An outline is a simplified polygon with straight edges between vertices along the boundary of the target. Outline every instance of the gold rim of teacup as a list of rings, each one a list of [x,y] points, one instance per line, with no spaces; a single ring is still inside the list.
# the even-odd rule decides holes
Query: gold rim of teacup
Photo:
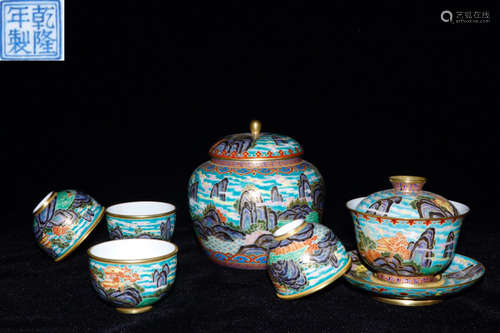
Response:
[[[149,311],[153,308],[151,305],[148,305],[148,306],[133,308],[127,308],[119,307],[115,308],[117,312],[119,312],[125,314],[140,314]]]
[[[134,215],[118,214],[110,213],[108,210],[113,207],[118,205],[125,204],[125,203],[114,204],[114,205],[108,207],[105,212],[107,216],[119,218],[130,219],[146,219],[162,217],[166,217],[172,215],[176,213],[176,209],[175,205],[169,203],[163,202],[159,202],[157,203],[168,204],[174,207],[174,209],[173,210],[168,212],[155,214],[139,215]]]
[[[53,191],[52,190],[50,196],[46,197],[39,205],[40,205],[37,210],[33,213],[35,217],[36,216],[39,215],[50,203],[52,201],[57,197],[57,192]]]
[[[91,250],[96,246],[97,246],[103,243],[94,245],[87,250],[87,253],[90,258],[100,262],[106,263],[119,264],[144,264],[156,262],[160,261],[165,260],[172,257],[178,253],[178,246],[174,243],[163,240],[156,239],[154,240],[166,242],[174,246],[174,251],[168,254],[161,256],[154,257],[141,259],[135,259],[131,260],[125,259],[111,259],[99,257],[91,254]],[[124,240],[111,240],[110,242],[118,242]]]
[[[326,287],[341,277],[350,269],[352,264],[352,260],[350,256],[348,254],[348,261],[346,265],[338,272],[333,276],[326,281],[308,290],[298,294],[290,295],[286,295],[276,294],[279,298],[287,300],[291,300],[304,297],[320,290]]]
[[[396,175],[394,176],[390,176],[389,178],[390,182],[403,183],[425,183],[427,178],[419,176],[399,175]]]
[[[102,219],[103,218],[105,209],[104,206],[99,215],[95,221],[90,227],[80,238],[70,249],[61,256],[57,258],[54,259],[55,262],[59,262],[73,252],[88,236],[97,226]]]
[[[307,223],[304,219],[302,223],[288,232],[280,236],[273,236],[276,241],[280,241],[292,236],[297,233],[304,228]]]

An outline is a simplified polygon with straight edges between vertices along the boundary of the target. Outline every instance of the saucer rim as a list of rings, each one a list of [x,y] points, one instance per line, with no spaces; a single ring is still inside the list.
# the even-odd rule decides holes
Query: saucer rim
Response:
[[[348,276],[348,271],[344,276],[345,279],[367,284],[373,286],[387,286],[415,291],[440,289],[445,288],[456,288],[466,286],[470,286],[478,281],[485,275],[486,271],[486,267],[482,263],[475,259],[458,253],[454,255],[458,255],[474,261],[482,267],[482,271],[480,275],[476,278],[472,280],[458,284],[449,285],[447,286],[443,283],[442,285],[433,287],[425,287],[421,288],[417,287],[411,288],[399,286],[395,284],[383,283],[375,283],[372,279],[368,280],[364,280]],[[455,293],[452,291],[443,295],[434,295],[428,297],[433,297],[438,298]],[[369,273],[374,274],[362,263],[364,262],[360,261],[362,265],[366,268]],[[356,249],[347,251],[349,257],[351,252],[357,251]],[[447,269],[441,273],[444,279]],[[417,298],[420,299],[420,297],[413,296],[411,299]],[[380,295],[375,291],[368,291]],[[361,289],[366,290],[366,289],[357,286]],[[454,256],[452,263],[455,258]]]

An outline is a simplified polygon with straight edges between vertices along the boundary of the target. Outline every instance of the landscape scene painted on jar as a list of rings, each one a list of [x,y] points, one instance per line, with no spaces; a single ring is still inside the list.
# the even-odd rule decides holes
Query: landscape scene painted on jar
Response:
[[[210,162],[206,162],[195,171],[190,179],[188,188],[191,217],[198,237],[206,249],[218,256],[218,260],[227,261],[230,254],[234,264],[251,262],[265,268],[267,248],[273,238],[271,234],[278,228],[292,220],[302,218],[311,222],[319,222],[323,210],[324,188],[320,174],[310,163],[306,162],[290,167],[259,169],[231,168],[217,166]]]
[[[261,133],[257,139],[253,139],[252,135],[243,133],[229,136],[214,144],[209,151],[209,154],[214,157],[218,157],[244,159],[250,159],[254,158],[263,159],[272,159],[298,156],[303,153],[302,149],[298,142],[291,138],[286,136],[269,133]]]
[[[176,257],[173,257],[158,263],[135,265],[122,265],[102,263],[91,259],[90,264],[90,272],[92,285],[100,297],[114,305],[120,307],[141,307],[149,305],[155,302],[164,295],[167,290],[172,286],[175,276],[177,261]]]

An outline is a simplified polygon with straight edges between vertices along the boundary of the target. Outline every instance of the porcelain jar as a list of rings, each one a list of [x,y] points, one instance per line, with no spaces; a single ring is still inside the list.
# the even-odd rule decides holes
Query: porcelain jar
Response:
[[[287,136],[260,132],[261,124],[257,120],[250,123],[251,133],[236,134],[225,137],[214,144],[209,151],[211,159],[197,168],[190,177],[188,185],[188,196],[191,217],[197,238],[211,260],[221,265],[243,269],[266,269],[268,246],[273,240],[272,233],[280,227],[296,219],[304,219],[308,222],[317,223],[321,221],[324,201],[324,182],[318,170],[310,163],[302,159],[303,150],[297,141]]]
[[[356,239],[359,253],[366,265],[375,272],[376,278],[391,283],[400,283],[412,285],[438,281],[441,273],[449,266],[454,256],[462,222],[469,210],[464,204],[448,200],[437,194],[422,190],[426,178],[413,176],[393,176],[389,178],[393,185],[392,189],[380,191],[363,198],[354,199],[348,202],[347,206],[350,211],[354,222]]]

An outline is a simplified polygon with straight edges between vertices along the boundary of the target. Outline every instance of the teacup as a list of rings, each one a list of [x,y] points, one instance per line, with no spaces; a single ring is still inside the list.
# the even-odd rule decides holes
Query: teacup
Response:
[[[150,201],[139,201],[116,204],[111,206],[106,209],[106,215],[108,230],[111,239],[137,238],[170,240],[173,234],[176,218],[176,213],[175,206],[169,203]]]
[[[267,269],[272,282],[277,292],[278,297],[284,299],[296,299],[313,293],[326,287],[344,274],[350,268],[351,260],[343,245],[330,229],[323,225],[316,223],[308,223],[302,218],[291,222],[276,230],[273,235],[274,239],[270,245],[267,263]]]
[[[104,213],[104,207],[102,206],[91,197],[81,192],[74,190],[66,190],[57,192],[52,191],[33,209],[34,219],[33,229],[37,243],[47,253],[57,262],[61,260],[67,256],[79,246],[99,223]]]
[[[347,207],[350,211],[354,222],[358,251],[365,264],[375,273],[375,277],[389,283],[405,285],[409,287],[427,284],[437,285],[442,282],[440,274],[447,268],[453,259],[462,223],[469,209],[466,205],[453,201],[449,201],[457,210],[456,216],[433,218],[429,217],[409,219],[405,218],[376,215],[357,211],[356,208],[365,197],[361,197],[347,202]]]
[[[119,312],[129,314],[136,314],[145,312],[151,309],[153,304],[163,297],[172,286],[176,276],[178,247],[174,244],[166,241],[153,239],[125,239],[104,242],[91,247],[88,251],[91,282],[93,287],[101,299],[114,305]]]

